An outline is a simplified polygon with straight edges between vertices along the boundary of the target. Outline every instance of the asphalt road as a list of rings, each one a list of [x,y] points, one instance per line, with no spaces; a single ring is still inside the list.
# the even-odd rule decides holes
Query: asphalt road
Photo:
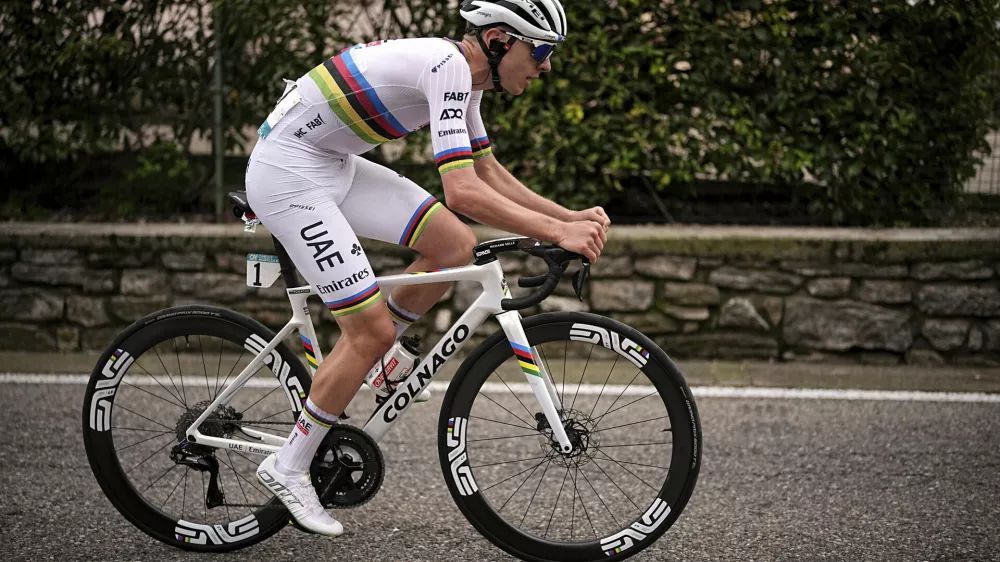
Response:
[[[678,522],[655,544],[632,560],[997,560],[1000,543],[1000,404],[704,397],[698,401],[704,433],[703,469],[693,497]],[[452,503],[438,466],[434,429],[442,395],[410,409],[406,428],[396,428],[381,444],[387,463],[386,481],[378,495],[362,508],[337,512],[348,533],[334,540],[315,537],[287,528],[262,544],[233,554],[205,555],[184,552],[153,540],[131,526],[103,496],[89,468],[81,438],[82,385],[1,384],[0,389],[0,424],[5,438],[0,442],[0,540],[3,560],[91,560],[114,561],[203,560],[275,561],[301,557],[319,560],[399,560],[426,561],[511,559],[477,534]],[[150,398],[149,413],[170,407]]]

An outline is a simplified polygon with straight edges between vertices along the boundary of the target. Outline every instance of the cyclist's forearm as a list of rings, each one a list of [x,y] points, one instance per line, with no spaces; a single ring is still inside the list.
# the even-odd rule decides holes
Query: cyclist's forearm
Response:
[[[520,205],[561,221],[570,221],[572,211],[534,192],[525,186],[500,164],[495,162],[489,166],[477,167],[477,173],[483,181],[503,196]]]
[[[518,204],[490,188],[488,184],[480,180],[446,194],[446,202],[451,209],[468,217],[482,224],[517,234],[549,242],[555,242],[560,239],[562,221]]]

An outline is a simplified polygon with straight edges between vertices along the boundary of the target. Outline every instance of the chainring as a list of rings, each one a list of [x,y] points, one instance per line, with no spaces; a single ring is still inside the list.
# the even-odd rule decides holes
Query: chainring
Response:
[[[370,500],[380,489],[384,476],[384,459],[378,444],[362,429],[339,422],[331,428],[317,452],[310,467],[310,475],[322,505],[326,508],[347,508],[359,506]]]

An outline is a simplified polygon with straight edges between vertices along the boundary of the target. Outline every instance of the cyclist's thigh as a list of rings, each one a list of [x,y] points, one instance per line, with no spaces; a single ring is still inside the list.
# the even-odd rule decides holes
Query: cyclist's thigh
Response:
[[[349,190],[339,206],[357,234],[364,237],[413,248],[433,216],[442,212],[452,214],[425,190],[407,178],[385,167],[356,156],[354,179]]]
[[[334,316],[339,317],[365,309],[380,300],[380,292],[369,262],[353,229],[339,207],[337,199],[349,186],[353,173],[351,158],[317,158],[297,169],[292,165],[266,163],[260,159],[251,159],[247,174],[247,194],[250,205],[265,227],[278,238],[300,273],[316,290]]]

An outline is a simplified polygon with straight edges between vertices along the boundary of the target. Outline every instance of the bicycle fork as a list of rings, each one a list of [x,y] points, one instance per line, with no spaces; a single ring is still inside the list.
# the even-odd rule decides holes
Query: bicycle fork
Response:
[[[566,433],[559,415],[559,410],[561,406],[558,395],[549,375],[539,360],[534,350],[530,345],[522,327],[520,314],[516,311],[507,311],[496,316],[512,347],[514,354],[518,361],[553,433],[559,444],[562,454],[572,453],[573,448]]]

